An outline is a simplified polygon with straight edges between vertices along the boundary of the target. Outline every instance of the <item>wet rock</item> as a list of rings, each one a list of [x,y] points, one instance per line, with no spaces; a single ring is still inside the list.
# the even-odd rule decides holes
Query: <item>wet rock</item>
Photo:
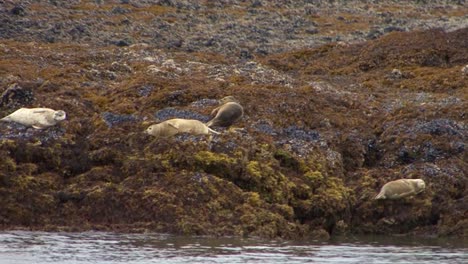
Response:
[[[131,67],[126,64],[117,62],[112,62],[111,67],[110,65],[110,70],[114,72],[125,72],[129,73],[133,71],[132,70]]]
[[[83,200],[86,196],[86,193],[84,192],[72,192],[60,191],[57,193],[57,197],[61,203],[72,202],[79,202]]]
[[[320,139],[320,135],[317,131],[307,130],[302,129],[296,126],[290,126],[288,127],[283,129],[283,132],[286,137],[307,141],[317,141]]]
[[[110,11],[114,14],[126,14],[131,12],[127,9],[119,6],[115,7]]]
[[[90,31],[87,26],[88,25],[83,24],[79,24],[75,26],[70,30],[68,31],[68,35],[71,36],[72,39],[75,40],[81,39],[86,36],[90,36]]]
[[[9,11],[14,15],[19,16],[24,16],[26,15],[26,11],[24,7],[20,5],[18,5],[14,7]]]
[[[369,39],[376,39],[382,35],[384,34],[378,29],[372,29],[372,30],[368,32],[367,37]]]
[[[262,1],[257,0],[254,0],[251,5],[252,8],[255,8],[263,6],[261,2]]]
[[[322,229],[315,229],[317,230],[313,230],[311,234],[311,239],[316,240],[328,240],[330,239],[330,235],[326,230]]]
[[[396,26],[387,26],[389,27],[385,27],[383,31],[386,33],[397,31],[397,32],[401,32],[405,31],[404,29]]]
[[[305,33],[310,34],[312,35],[320,33],[319,32],[319,30],[317,28],[313,27],[307,29],[306,28]]]
[[[0,139],[7,139],[30,140],[35,144],[39,145],[47,143],[56,140],[60,138],[65,134],[66,130],[60,126],[56,126],[41,130],[36,129],[29,127],[24,126],[18,123],[12,122],[0,122],[0,127],[2,128],[2,132],[0,135]]]
[[[465,127],[453,120],[440,118],[441,119],[436,119],[425,122],[418,123],[415,127],[416,133],[424,133],[433,135],[438,136],[446,135],[451,136],[460,136],[465,138],[468,137],[468,133]]]
[[[16,109],[30,104],[35,100],[34,95],[32,90],[27,88],[24,88],[19,85],[15,83],[11,85],[4,91],[0,97],[0,107],[6,107],[10,109]]]
[[[129,46],[134,42],[129,38],[125,38],[125,39],[114,41],[114,44],[119,47],[125,47]]]
[[[176,118],[189,119],[195,119],[203,122],[207,122],[211,119],[209,118],[211,117],[204,115],[188,110],[182,110],[174,108],[165,108],[161,110],[160,110],[154,114],[155,118],[160,122],[170,119]]]
[[[151,93],[155,88],[154,86],[149,85],[145,85],[141,87],[138,89],[138,93],[141,97],[142,96],[146,97],[150,95]]]
[[[174,136],[174,140],[176,141],[183,142],[189,142],[196,143],[203,142],[207,142],[208,136],[204,135],[194,135],[187,133],[180,133],[182,134],[177,134]]]
[[[398,155],[398,159],[401,163],[406,164],[408,164],[414,162],[415,160],[414,154],[413,153],[412,155],[413,151],[409,150],[405,147],[403,147],[399,150]]]
[[[429,162],[433,162],[438,158],[442,158],[444,153],[443,152],[443,151],[437,148],[430,142],[425,142],[421,147],[421,152],[422,150],[423,154],[422,160],[425,161]]]
[[[214,99],[202,99],[191,103],[191,105],[192,107],[201,108],[216,106],[218,105],[218,100]]]
[[[256,122],[251,126],[256,130],[256,131],[270,135],[274,136],[277,135],[278,135],[278,133],[277,129],[274,128],[269,121],[265,120],[261,120]]]
[[[117,114],[109,112],[103,112],[101,115],[101,116],[109,128],[110,127],[111,127],[122,124],[122,123],[131,122],[135,122],[139,119],[133,115],[127,115]]]
[[[247,50],[241,50],[239,57],[242,59],[246,60],[250,60],[253,59],[253,55]]]

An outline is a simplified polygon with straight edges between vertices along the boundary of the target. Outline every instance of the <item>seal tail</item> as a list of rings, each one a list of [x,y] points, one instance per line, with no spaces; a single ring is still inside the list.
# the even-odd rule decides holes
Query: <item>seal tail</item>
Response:
[[[5,117],[0,119],[0,121],[8,122],[11,121],[10,117],[8,116]]]
[[[376,195],[374,199],[377,200],[381,199],[385,199],[385,196],[383,192],[380,192],[377,196]]]
[[[221,134],[221,133],[214,130],[208,127],[208,131],[214,134],[219,134],[217,135]]]

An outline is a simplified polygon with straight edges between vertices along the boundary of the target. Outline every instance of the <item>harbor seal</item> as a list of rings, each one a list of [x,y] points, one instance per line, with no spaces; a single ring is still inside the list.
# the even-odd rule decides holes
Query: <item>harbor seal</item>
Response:
[[[398,199],[412,195],[416,195],[424,190],[426,186],[424,181],[421,179],[398,179],[400,180],[391,181],[385,184],[381,189],[378,195],[373,199]]]
[[[211,112],[211,116],[215,117],[206,123],[207,127],[215,126],[228,127],[240,119],[243,115],[243,108],[237,101],[233,96],[228,96],[221,99],[220,102],[221,106],[217,107]]]
[[[48,108],[21,108],[0,120],[1,121],[14,122],[19,123],[25,126],[29,126],[38,129],[44,129],[55,125],[61,121],[66,120],[66,113],[62,110],[55,110]]]
[[[218,132],[213,130],[201,121],[192,119],[181,119],[175,118],[177,119],[172,119],[156,124],[152,125],[147,128],[145,132],[150,135],[158,137],[170,137],[175,135],[179,133],[188,133],[196,135],[207,135],[211,133],[216,134],[221,134]]]

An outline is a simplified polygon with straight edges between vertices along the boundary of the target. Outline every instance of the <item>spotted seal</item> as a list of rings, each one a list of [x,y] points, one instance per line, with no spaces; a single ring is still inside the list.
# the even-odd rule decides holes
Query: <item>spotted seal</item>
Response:
[[[65,111],[61,110],[55,110],[48,108],[21,108],[0,120],[1,121],[14,122],[37,129],[44,129],[55,125],[61,121],[66,120],[66,115]]]
[[[157,124],[152,125],[147,128],[145,132],[150,135],[158,137],[162,137],[164,138],[173,136],[180,133],[188,133],[196,135],[207,135],[211,133],[216,134],[221,134],[218,132],[213,130],[201,121],[192,119],[181,119],[177,118],[175,119],[170,119]]]
[[[415,195],[424,191],[426,186],[425,182],[421,179],[398,179],[400,180],[391,181],[385,184],[381,189],[378,195],[373,199],[398,199],[412,195]]]
[[[229,127],[230,126],[237,121],[242,117],[244,112],[242,107],[236,99],[232,96],[228,96],[220,99],[220,106],[216,108],[211,112],[211,116],[215,117],[205,124],[210,127],[213,126]]]

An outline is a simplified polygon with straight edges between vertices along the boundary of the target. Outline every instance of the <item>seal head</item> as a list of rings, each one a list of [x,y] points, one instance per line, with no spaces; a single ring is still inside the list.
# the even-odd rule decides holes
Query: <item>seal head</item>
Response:
[[[61,110],[56,110],[58,111],[55,111],[53,115],[53,119],[58,122],[61,121],[65,120],[66,119],[66,115],[65,111]]]

